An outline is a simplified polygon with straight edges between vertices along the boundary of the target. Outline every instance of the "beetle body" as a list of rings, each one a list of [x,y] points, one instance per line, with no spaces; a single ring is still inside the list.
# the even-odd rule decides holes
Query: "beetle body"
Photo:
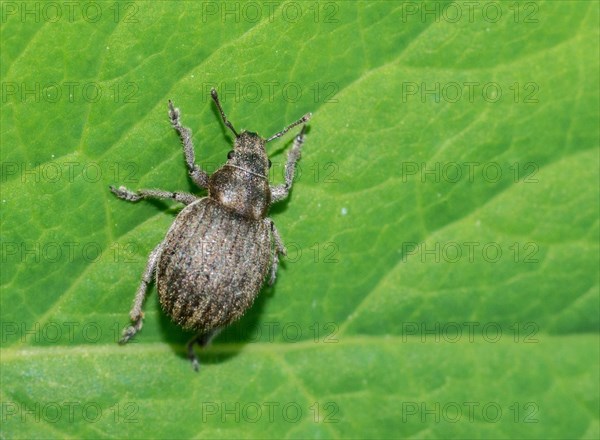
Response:
[[[234,149],[227,154],[227,162],[210,176],[196,164],[190,129],[181,126],[179,110],[169,101],[169,115],[172,125],[181,137],[189,175],[196,185],[208,190],[208,196],[200,198],[192,194],[152,189],[143,189],[135,192],[123,187],[110,187],[111,191],[120,198],[133,202],[148,198],[171,199],[187,205],[178,215],[163,240],[151,253],[130,313],[132,325],[124,330],[120,343],[127,343],[142,327],[144,314],[141,309],[151,281],[155,277],[161,305],[166,314],[184,329],[197,331],[197,336],[188,343],[188,354],[197,371],[198,361],[193,349],[194,344],[206,345],[219,330],[242,316],[251,305],[258,294],[270,269],[270,284],[275,280],[280,255],[286,255],[285,247],[272,220],[267,215],[270,205],[287,197],[292,185],[295,169],[304,139],[305,125],[295,139],[285,166],[285,184],[271,186],[268,181],[269,161],[265,147],[267,142],[280,137],[291,128],[308,120],[309,114],[267,139],[248,131],[237,132],[226,118],[214,88],[211,93],[224,123],[235,134]]]
[[[189,205],[180,212],[165,238],[157,266],[156,281],[160,302],[164,312],[183,328],[204,333],[227,325],[239,318],[252,304],[265,280],[271,260],[271,237],[267,224],[261,220],[245,217],[223,206],[208,196]]]
[[[237,319],[251,306],[265,279],[271,260],[271,235],[265,219],[271,199],[271,193],[267,178],[269,163],[265,148],[265,140],[255,133],[243,132],[236,137],[233,150],[229,152],[227,163],[210,176],[208,184],[208,197],[199,199],[186,207],[177,217],[167,234],[158,257],[156,281],[162,308],[174,321],[185,329],[206,333],[225,326]]]

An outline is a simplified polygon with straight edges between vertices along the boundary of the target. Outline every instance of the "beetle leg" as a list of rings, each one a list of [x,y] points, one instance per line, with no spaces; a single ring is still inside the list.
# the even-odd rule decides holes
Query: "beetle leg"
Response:
[[[302,146],[304,142],[305,125],[304,124],[299,134],[295,137],[293,145],[288,155],[285,167],[285,184],[276,185],[271,187],[271,203],[277,202],[286,198],[291,190],[295,173],[296,162],[300,159]]]
[[[180,110],[174,107],[172,102],[169,99],[169,116],[172,126],[178,133],[181,139],[183,145],[185,160],[188,168],[188,172],[193,181],[201,188],[207,188],[208,184],[208,174],[195,163],[195,157],[194,148],[192,140],[192,135],[190,129],[181,125],[180,116]]]
[[[123,186],[116,188],[111,185],[110,190],[119,198],[132,202],[136,202],[142,199],[154,198],[155,199],[172,199],[187,205],[199,199],[194,194],[179,192],[172,192],[154,189],[141,189],[136,192],[128,189]]]
[[[148,292],[149,285],[152,280],[162,248],[163,242],[156,246],[149,256],[145,270],[143,274],[141,283],[135,296],[132,308],[130,312],[130,317],[133,324],[128,327],[123,331],[121,339],[119,341],[120,344],[126,344],[142,327],[144,314],[142,310],[143,303]]]
[[[205,333],[200,333],[192,338],[187,344],[187,349],[188,357],[192,363],[192,366],[195,371],[199,371],[199,363],[198,358],[194,350],[194,345],[198,345],[203,348],[210,344],[212,340],[221,330],[221,328],[217,328]]]
[[[279,264],[279,256],[280,254],[284,256],[287,255],[287,251],[279,233],[273,221],[269,218],[265,218],[265,221],[271,230],[272,236],[273,236],[274,246],[272,257],[271,273],[269,281],[269,285],[273,285],[275,281],[278,268]]]

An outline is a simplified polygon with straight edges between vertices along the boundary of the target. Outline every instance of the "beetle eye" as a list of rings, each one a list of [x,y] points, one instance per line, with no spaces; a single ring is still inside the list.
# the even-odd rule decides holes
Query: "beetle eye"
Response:
[[[232,159],[234,156],[234,151],[232,150],[228,152],[227,157],[228,159]]]
[[[268,168],[271,168],[272,164],[271,160],[269,158],[268,160]]]

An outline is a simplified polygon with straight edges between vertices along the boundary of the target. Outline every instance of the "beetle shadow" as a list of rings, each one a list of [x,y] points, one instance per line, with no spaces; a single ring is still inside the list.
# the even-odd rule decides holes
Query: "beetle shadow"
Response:
[[[196,345],[195,348],[200,364],[219,364],[237,355],[243,349],[246,344],[254,342],[260,333],[260,317],[268,299],[272,296],[273,287],[265,287],[260,292],[253,305],[244,316],[221,331],[211,342],[207,347],[201,348]],[[158,324],[163,338],[169,345],[174,354],[186,360],[188,359],[187,350],[187,343],[196,335],[192,332],[183,330],[166,315],[157,302]]]

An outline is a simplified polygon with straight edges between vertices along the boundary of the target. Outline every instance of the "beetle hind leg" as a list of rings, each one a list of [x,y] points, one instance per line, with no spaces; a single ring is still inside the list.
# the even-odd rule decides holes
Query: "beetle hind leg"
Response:
[[[149,285],[151,282],[156,269],[157,263],[162,250],[163,242],[156,246],[149,256],[146,268],[143,274],[141,283],[135,296],[132,308],[130,312],[130,316],[132,324],[123,331],[119,344],[126,344],[135,334],[141,330],[143,323],[144,314],[142,308],[144,301],[149,289]]]
[[[199,369],[199,361],[194,349],[194,346],[197,344],[200,348],[204,348],[209,345],[213,338],[219,333],[221,329],[217,328],[206,332],[200,333],[193,337],[187,344],[187,351],[188,357],[192,364],[193,370],[198,371]]]

